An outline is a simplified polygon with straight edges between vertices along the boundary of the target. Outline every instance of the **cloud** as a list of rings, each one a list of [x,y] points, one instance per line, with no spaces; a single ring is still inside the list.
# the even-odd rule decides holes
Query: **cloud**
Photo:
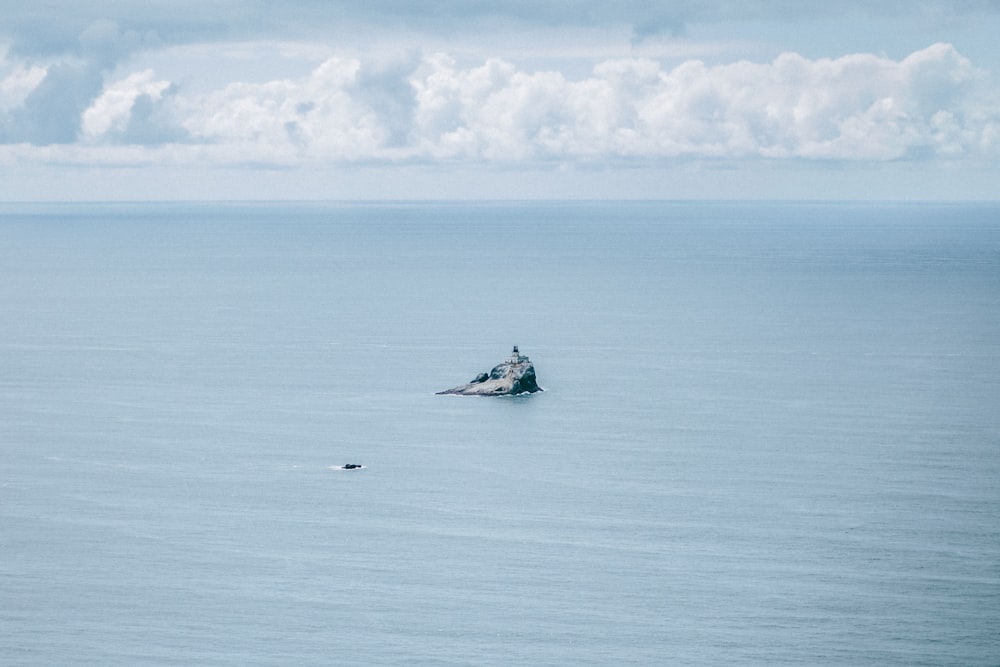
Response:
[[[173,145],[170,160],[286,166],[321,163],[463,161],[501,164],[626,162],[644,164],[681,159],[745,160],[749,159],[865,161],[996,158],[1000,145],[1000,96],[991,79],[948,44],[936,44],[898,60],[870,54],[855,54],[833,59],[812,59],[790,52],[762,64],[747,61],[710,65],[694,59],[668,69],[653,59],[617,59],[600,62],[587,77],[570,78],[558,71],[528,71],[500,58],[463,66],[446,54],[409,55],[389,63],[370,63],[356,57],[333,56],[304,76],[257,83],[234,83],[201,94],[190,94],[148,69],[130,73],[92,92],[93,81],[70,97],[71,103],[34,126],[11,127],[22,134],[6,142],[36,141],[47,129],[65,143],[79,142],[97,152],[104,144]],[[69,85],[86,78],[53,67],[29,94],[22,93],[28,84],[10,84],[11,119],[39,112],[41,100],[55,100],[49,79]],[[21,81],[39,77],[21,66],[4,80]],[[142,156],[142,151],[117,152],[117,156]]]
[[[734,2],[730,0],[674,0],[654,3],[647,0],[550,0],[546,3],[524,0],[440,0],[430,3],[415,3],[410,0],[372,0],[362,3],[351,0],[286,0],[280,3],[257,0],[182,0],[139,2],[132,0],[106,0],[88,3],[75,0],[47,0],[43,2],[6,3],[0,31],[0,41],[9,41],[18,55],[80,54],[80,36],[90,31],[101,31],[101,24],[113,22],[119,32],[120,47],[136,48],[158,44],[175,45],[211,41],[243,41],[261,38],[295,39],[329,34],[331,30],[360,25],[402,29],[429,35],[451,35],[490,31],[501,25],[553,27],[629,26],[638,39],[661,34],[681,34],[694,24],[821,19],[846,16],[908,19],[917,16],[952,20],[1000,13],[997,0],[917,0],[885,2],[866,0],[787,0]]]
[[[980,151],[979,138],[1000,120],[985,96],[978,96],[977,84],[985,85],[984,76],[950,46],[938,43],[899,62],[868,54],[851,55],[835,59],[810,60],[796,54],[784,54],[766,65],[744,62],[710,67],[694,60],[663,74],[652,93],[635,99],[644,150],[667,155],[830,159],[845,160],[885,160],[928,155],[971,155]],[[943,112],[964,131],[947,135],[936,130],[936,117]]]
[[[170,121],[159,112],[161,104],[172,89],[171,82],[163,80],[155,80],[153,71],[148,69],[133,74],[104,88],[103,92],[82,115],[81,136],[84,141],[92,143],[103,142],[154,144],[179,140],[183,137],[180,128],[170,128]]]
[[[509,43],[508,35],[529,34],[567,43],[571,28],[593,29],[589,34],[633,35],[637,41],[685,33],[690,25],[821,19],[828,17],[937,17],[959,22],[1000,15],[997,0],[921,0],[875,3],[865,0],[780,0],[776,2],[733,2],[729,0],[675,0],[671,2],[562,0],[541,3],[524,0],[441,0],[430,4],[398,0],[370,0],[364,4],[346,0],[290,0],[280,3],[239,0],[105,1],[94,3],[47,0],[4,7],[0,36],[0,143],[27,142],[38,145],[74,142],[80,135],[83,117],[105,93],[109,79],[120,80],[148,67],[134,59],[175,45],[242,44],[261,39],[274,43],[338,42],[348,54],[371,53],[371,41],[403,43],[475,56],[479,62],[454,74],[461,80],[497,52],[477,52],[477,38]],[[370,55],[361,56],[356,79],[342,90],[344,109],[325,121],[354,137],[342,142],[334,131],[315,126],[316,119],[332,110],[299,89],[304,81],[290,78],[259,85],[290,86],[296,103],[316,112],[307,114],[280,113],[284,135],[298,142],[298,150],[261,127],[256,128],[258,145],[281,145],[286,152],[321,156],[323,147],[337,146],[342,155],[421,153],[414,146],[424,146],[424,155],[543,156],[649,152],[642,147],[629,148],[633,136],[640,144],[651,137],[643,131],[657,129],[660,154],[732,154],[734,137],[724,138],[718,124],[685,123],[702,134],[699,150],[686,149],[684,140],[666,137],[669,127],[647,107],[639,125],[627,121],[628,114],[652,103],[613,87],[598,74],[586,80],[556,72],[518,71],[509,88],[479,102],[489,103],[481,115],[470,107],[460,110],[469,122],[433,136],[437,124],[446,122],[438,110],[419,107],[415,85],[432,97],[443,93],[432,88],[447,72],[438,72],[434,81],[419,81],[420,57],[410,52],[391,63],[376,63]],[[147,94],[133,99],[125,129],[118,126],[101,141],[151,142],[175,139],[189,131],[212,143],[237,141],[233,128],[211,132],[212,121],[198,118],[190,99],[171,94],[162,99]],[[275,109],[274,91],[245,91],[242,113],[253,115],[254,96],[260,93],[260,110]],[[968,134],[968,117],[946,108],[954,116],[942,124],[941,137]],[[870,111],[868,121],[883,129],[895,113],[884,106]],[[799,151],[787,136],[762,152]],[[865,119],[855,113],[844,132],[864,132]],[[816,140],[810,149],[818,154],[838,152]],[[913,83],[919,94],[933,95],[929,81]],[[549,97],[549,89],[560,90],[568,107]],[[613,96],[606,109],[590,93]],[[526,99],[547,109],[518,108]],[[730,131],[749,131],[736,117]],[[225,94],[200,100],[222,104]],[[454,110],[461,99],[450,99],[446,105]],[[82,135],[94,139],[93,126]],[[226,94],[238,95],[239,83]],[[743,143],[752,155],[752,140]],[[366,141],[376,148],[360,149]],[[256,117],[257,126],[270,122]]]
[[[183,110],[186,114],[181,123],[192,138],[203,143],[226,147],[242,159],[280,164],[312,159],[345,160],[377,157],[381,148],[391,143],[392,129],[379,122],[379,116],[358,91],[361,65],[357,59],[335,57],[326,61],[303,79],[273,81],[262,84],[232,84],[219,91],[187,100]]]
[[[98,71],[80,62],[66,62],[49,66],[39,82],[24,98],[21,104],[10,109],[0,117],[0,143],[14,143],[25,142],[41,145],[55,143],[71,143],[76,139],[80,123],[80,115],[102,87],[102,74]]]
[[[74,38],[71,53],[37,62],[26,60],[10,60],[10,53],[5,53],[0,65],[0,74],[6,68],[14,71],[0,81],[0,142],[27,142],[40,145],[55,143],[70,143],[76,139],[80,128],[80,116],[102,91],[105,74],[126,55],[158,41],[146,38],[132,30],[122,30],[116,22],[103,19],[91,23]]]
[[[4,58],[0,55],[0,112],[8,111],[23,105],[28,95],[44,80],[47,70],[43,67],[34,65],[7,63]]]
[[[490,61],[477,68],[461,69],[443,55],[430,58],[411,80],[417,97],[414,127],[416,153],[430,156],[495,160],[620,158],[651,159],[686,157],[711,158],[796,158],[846,160],[886,160],[927,156],[974,156],[990,150],[1000,121],[995,91],[988,88],[985,76],[950,46],[938,43],[899,62],[868,54],[813,60],[787,53],[770,63],[741,62],[714,66],[691,60],[667,72],[651,60],[616,60],[599,64],[590,78],[571,82],[556,72],[523,73],[504,61]]]

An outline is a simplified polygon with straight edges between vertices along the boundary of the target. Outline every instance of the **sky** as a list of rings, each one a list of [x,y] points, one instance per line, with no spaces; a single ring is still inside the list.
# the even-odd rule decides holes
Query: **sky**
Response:
[[[577,0],[443,0],[420,3],[409,0],[92,0],[0,0],[0,201],[154,200],[719,199],[996,200],[1000,182],[1000,0]]]

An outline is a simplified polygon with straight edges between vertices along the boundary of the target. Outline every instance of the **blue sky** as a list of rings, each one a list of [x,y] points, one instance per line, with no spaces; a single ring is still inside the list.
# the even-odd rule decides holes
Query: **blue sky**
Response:
[[[397,0],[172,1],[3,0],[0,26],[0,200],[564,198],[996,199],[1000,184],[1000,0],[680,1],[445,1],[421,3]]]

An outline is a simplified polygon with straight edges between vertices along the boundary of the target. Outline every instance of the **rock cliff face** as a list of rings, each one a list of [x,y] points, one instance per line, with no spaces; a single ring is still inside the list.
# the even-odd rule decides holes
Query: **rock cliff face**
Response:
[[[543,390],[538,386],[534,367],[527,356],[520,355],[516,345],[513,352],[509,358],[496,366],[488,373],[481,373],[469,383],[436,393],[481,396],[498,396],[537,392]]]

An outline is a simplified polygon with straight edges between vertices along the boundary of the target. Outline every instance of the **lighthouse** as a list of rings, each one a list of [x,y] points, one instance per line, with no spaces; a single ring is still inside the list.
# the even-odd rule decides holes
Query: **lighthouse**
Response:
[[[511,352],[505,360],[494,367],[488,372],[479,373],[471,382],[438,393],[471,396],[501,396],[527,394],[543,391],[542,387],[538,386],[535,370],[528,357],[520,353],[518,346],[514,345]]]

